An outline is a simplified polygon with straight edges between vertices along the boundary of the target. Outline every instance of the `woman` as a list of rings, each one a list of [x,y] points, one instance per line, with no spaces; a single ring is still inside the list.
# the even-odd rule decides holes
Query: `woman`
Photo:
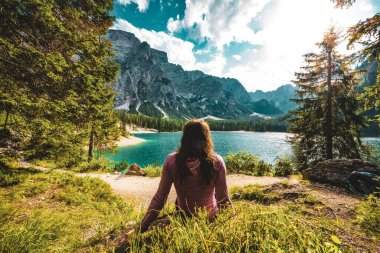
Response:
[[[146,231],[150,225],[156,218],[163,207],[170,191],[173,182],[177,195],[177,199],[176,203],[177,207],[184,214],[188,216],[195,214],[197,208],[207,209],[210,218],[214,218],[221,207],[225,206],[229,206],[233,209],[232,203],[229,196],[226,181],[226,168],[222,157],[214,153],[209,126],[204,120],[190,120],[186,124],[183,130],[183,135],[181,141],[181,145],[178,151],[169,155],[164,162],[160,184],[158,189],[149,206],[146,214],[142,221],[141,228],[142,232]]]

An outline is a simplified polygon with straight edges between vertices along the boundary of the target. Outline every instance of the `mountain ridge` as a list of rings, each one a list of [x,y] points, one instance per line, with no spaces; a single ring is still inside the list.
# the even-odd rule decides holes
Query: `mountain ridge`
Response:
[[[211,115],[218,118],[229,119],[246,117],[255,112],[266,115],[279,115],[284,113],[268,101],[252,101],[250,95],[242,84],[236,79],[208,75],[198,70],[186,71],[179,65],[170,63],[166,52],[151,48],[147,42],[142,42],[131,33],[119,30],[110,30],[106,36],[112,43],[116,55],[114,59],[120,66],[120,73],[115,83],[111,84],[117,95],[115,105],[116,109],[121,109],[136,113],[140,113],[151,116],[183,118],[187,119],[195,117],[200,118]]]
[[[288,112],[288,111],[296,109],[297,105],[293,102],[289,100],[295,98],[295,94],[296,88],[291,84],[286,84],[277,88],[276,90],[265,92],[261,90],[257,90],[253,92],[249,92],[250,97],[254,101],[258,101],[262,99],[264,99],[272,103],[278,108],[284,112]]]

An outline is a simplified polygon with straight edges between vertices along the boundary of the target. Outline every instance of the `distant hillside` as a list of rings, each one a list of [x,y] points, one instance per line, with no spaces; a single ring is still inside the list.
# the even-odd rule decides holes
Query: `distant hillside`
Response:
[[[267,115],[277,115],[283,112],[267,100],[259,101],[252,101],[249,94],[244,87],[238,80],[230,78],[223,78],[207,75],[200,71],[186,71],[179,65],[169,63],[167,53],[151,48],[147,42],[141,42],[131,33],[110,29],[106,37],[113,43],[113,47],[116,54],[115,60],[120,66],[121,70],[116,82],[110,86],[117,92],[116,103],[116,108],[134,113],[139,113],[150,116],[156,116],[166,118],[193,118],[214,117],[224,119],[232,119],[246,117],[255,112]]]
[[[272,103],[272,104],[283,112],[287,112],[296,108],[296,104],[288,100],[291,99],[295,97],[295,88],[294,86],[290,84],[286,84],[281,86],[275,90],[274,91],[264,92],[260,90],[254,91],[256,92],[251,92],[249,93],[252,100],[256,102],[261,100],[264,99]]]
[[[284,112],[274,105],[274,103],[267,101],[269,100],[263,99],[261,99],[257,101],[254,101],[254,107],[253,105],[254,112],[266,115],[279,115],[284,113]]]

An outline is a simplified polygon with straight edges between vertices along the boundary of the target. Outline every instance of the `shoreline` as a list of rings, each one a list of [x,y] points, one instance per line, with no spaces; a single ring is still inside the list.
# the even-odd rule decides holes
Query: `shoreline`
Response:
[[[157,133],[158,131],[159,130],[151,128],[137,127],[136,126],[132,127],[131,125],[127,125],[126,127],[126,131],[132,134],[139,133]]]
[[[118,147],[122,147],[136,145],[146,141],[146,140],[132,135],[131,136],[125,137],[122,136],[120,140],[116,141],[117,148]]]

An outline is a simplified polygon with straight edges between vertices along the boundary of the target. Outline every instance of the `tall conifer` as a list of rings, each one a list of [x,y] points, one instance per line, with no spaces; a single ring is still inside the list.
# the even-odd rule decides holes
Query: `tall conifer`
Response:
[[[360,135],[360,131],[365,125],[364,118],[360,115],[361,109],[361,105],[357,98],[359,94],[355,89],[358,82],[359,73],[351,68],[351,59],[336,52],[340,37],[333,26],[332,26],[318,45],[319,53],[309,53],[304,56],[305,64],[301,69],[302,71],[297,73],[294,82],[297,86],[295,102],[299,105],[298,109],[292,112],[294,118],[290,120],[291,124],[291,131],[295,134],[290,140],[298,162],[299,169],[304,169],[322,160],[337,158],[360,158],[362,153],[365,149],[361,141]]]

